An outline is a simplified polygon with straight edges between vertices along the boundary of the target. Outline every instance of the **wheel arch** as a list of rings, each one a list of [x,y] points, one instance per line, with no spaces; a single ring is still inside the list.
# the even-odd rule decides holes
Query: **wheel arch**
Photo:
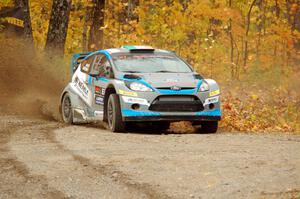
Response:
[[[103,109],[104,107],[103,117],[103,121],[107,122],[107,105],[109,97],[109,95],[113,94],[117,94],[117,92],[114,85],[112,84],[108,85],[108,86],[105,91],[104,100],[104,105]]]
[[[67,91],[63,91],[63,93],[61,94],[59,106],[59,113],[62,114],[62,103],[64,96],[69,92]]]
[[[219,86],[215,80],[211,79],[205,79],[205,81],[209,84],[210,90],[215,90],[220,89]]]
[[[75,106],[79,104],[78,99],[76,99],[76,95],[71,85],[69,84],[68,84],[63,91],[61,95],[59,101],[60,99],[59,104],[60,112],[61,114],[61,106],[63,99],[66,94],[70,94],[69,95],[71,102],[72,106],[74,106],[75,104]]]

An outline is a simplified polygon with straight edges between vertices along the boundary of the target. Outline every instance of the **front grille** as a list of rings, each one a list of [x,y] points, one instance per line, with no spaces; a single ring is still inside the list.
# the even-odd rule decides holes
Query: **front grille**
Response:
[[[203,111],[204,109],[202,102],[195,96],[161,96],[154,100],[154,102],[150,105],[149,110],[153,111],[166,112],[194,112]],[[172,99],[174,100],[169,100]]]
[[[155,87],[158,89],[168,90],[172,90],[172,87]],[[181,87],[180,90],[188,90],[195,89],[195,87]]]

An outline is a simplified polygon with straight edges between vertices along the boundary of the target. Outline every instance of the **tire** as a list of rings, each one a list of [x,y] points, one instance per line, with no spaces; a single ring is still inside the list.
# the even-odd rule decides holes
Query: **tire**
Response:
[[[66,93],[63,97],[62,103],[61,106],[61,112],[63,121],[68,124],[73,124],[73,113],[71,101],[70,97],[68,93]]]
[[[125,130],[125,123],[122,119],[122,117],[120,105],[119,98],[117,94],[111,94],[109,97],[106,110],[107,110],[107,115],[108,125],[109,129],[113,132],[124,132]]]
[[[218,121],[206,121],[201,123],[201,128],[199,130],[200,133],[208,133],[206,134],[216,133],[218,129]]]

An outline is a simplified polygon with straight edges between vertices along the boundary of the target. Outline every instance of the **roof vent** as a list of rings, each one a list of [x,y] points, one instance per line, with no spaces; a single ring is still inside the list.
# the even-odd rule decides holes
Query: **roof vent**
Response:
[[[149,46],[123,46],[121,47],[127,49],[131,52],[154,52],[155,49],[153,47]]]

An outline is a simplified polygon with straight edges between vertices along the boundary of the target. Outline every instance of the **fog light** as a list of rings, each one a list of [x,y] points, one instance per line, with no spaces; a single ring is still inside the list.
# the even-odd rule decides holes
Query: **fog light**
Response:
[[[140,105],[138,104],[132,104],[131,107],[133,110],[138,110],[140,107]]]
[[[214,109],[215,105],[213,104],[209,104],[209,109]]]

